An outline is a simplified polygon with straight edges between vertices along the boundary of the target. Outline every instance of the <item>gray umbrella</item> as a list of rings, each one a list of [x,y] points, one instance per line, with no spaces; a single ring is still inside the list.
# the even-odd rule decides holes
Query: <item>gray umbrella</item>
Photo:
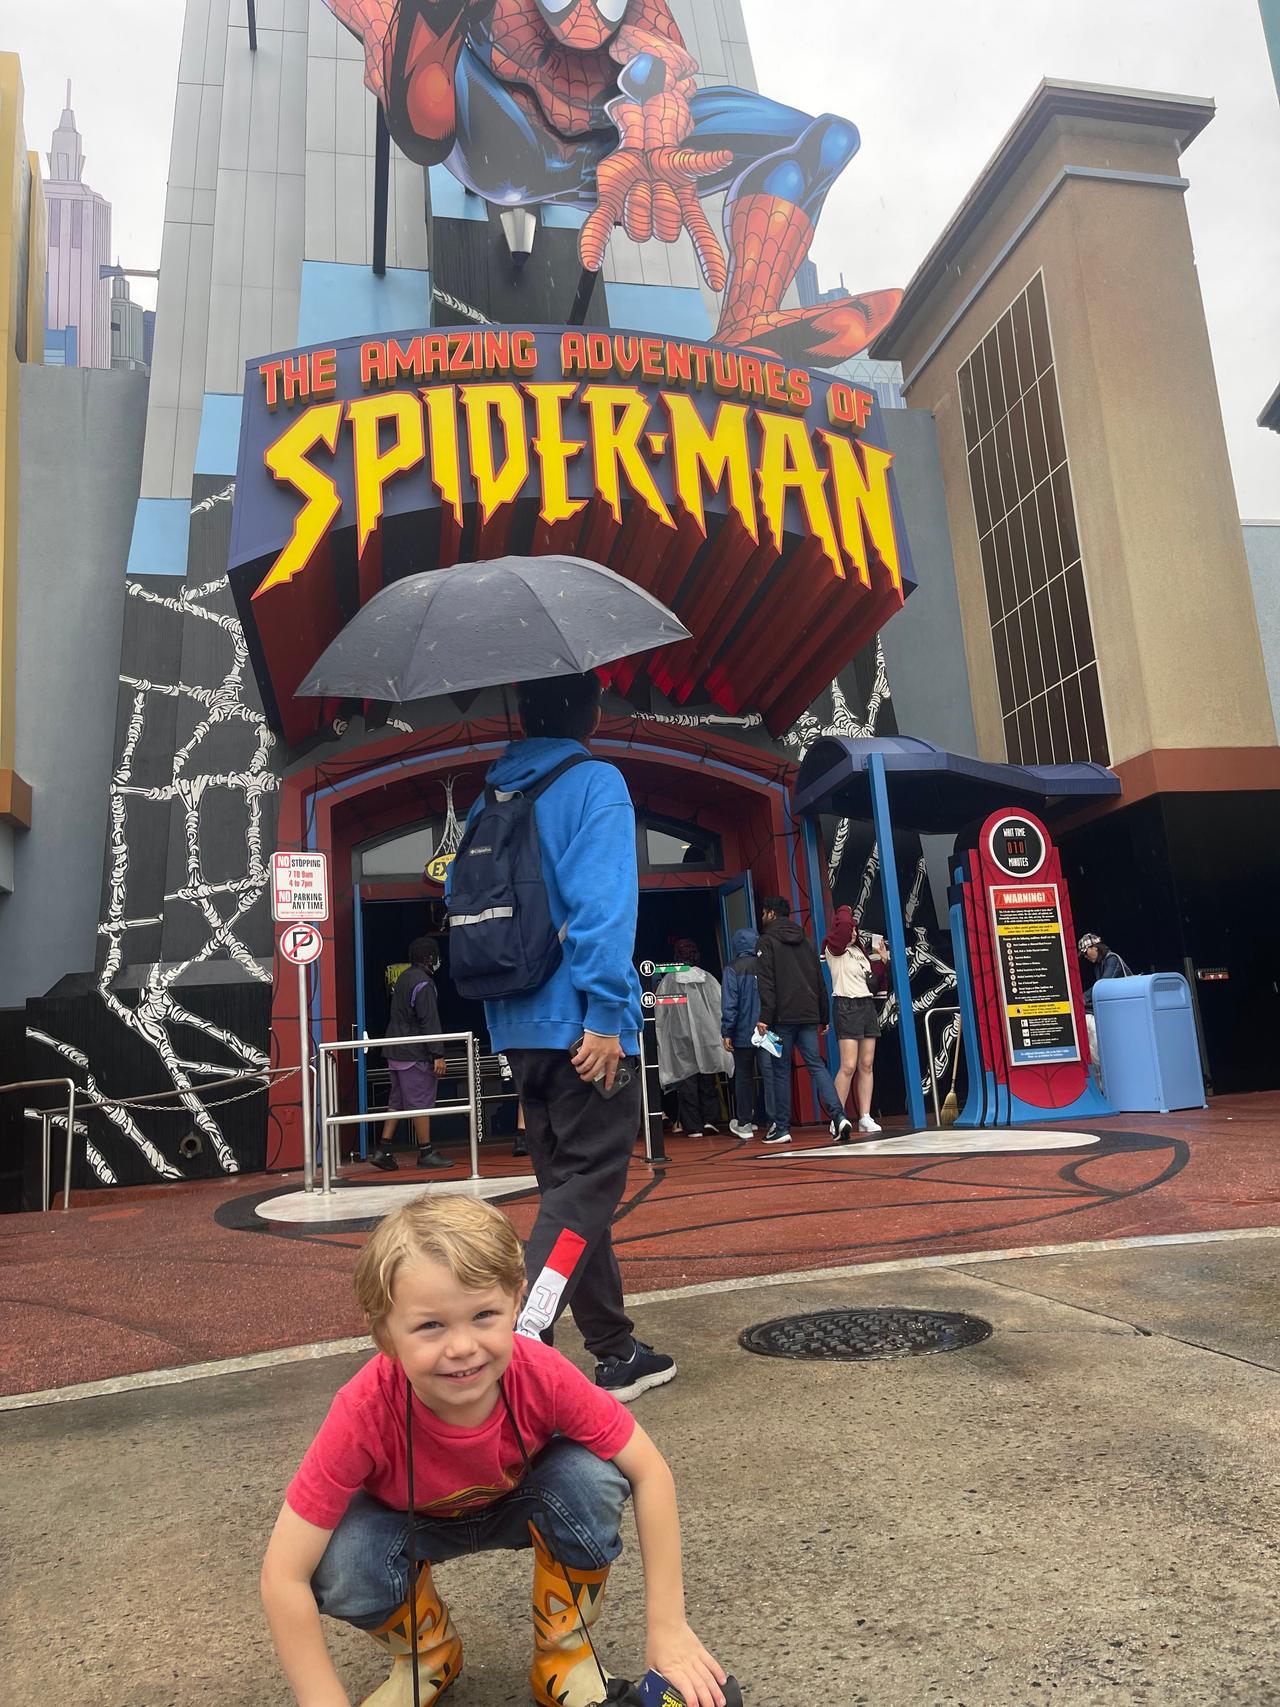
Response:
[[[300,696],[330,696],[403,702],[513,682],[581,673],[615,660],[689,638],[689,631],[657,599],[609,569],[588,560],[560,556],[508,557],[414,574],[379,590],[328,646],[296,693]]]

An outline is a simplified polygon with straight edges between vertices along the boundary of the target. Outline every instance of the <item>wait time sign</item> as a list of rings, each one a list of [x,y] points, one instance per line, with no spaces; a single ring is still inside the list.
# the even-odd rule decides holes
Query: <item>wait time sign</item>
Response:
[[[1079,1060],[1080,1055],[1057,884],[989,887],[989,897],[1003,1012],[1011,1062],[1016,1066]]]

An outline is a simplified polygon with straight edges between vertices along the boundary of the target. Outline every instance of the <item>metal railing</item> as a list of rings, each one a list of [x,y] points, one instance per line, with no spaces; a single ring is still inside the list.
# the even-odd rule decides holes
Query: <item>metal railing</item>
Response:
[[[936,1069],[931,1026],[931,1022],[937,1014],[954,1014],[959,1017],[961,1010],[957,1007],[948,1007],[936,1006],[926,1010],[924,1018],[924,1028],[926,1047],[930,1068],[930,1088],[936,1126],[941,1126],[941,1109],[938,1092],[939,1075]],[[958,1051],[961,1045],[960,1035],[957,1035],[956,1046]]]
[[[67,1076],[20,1081],[0,1086],[0,1094],[31,1089],[61,1086],[67,1089],[67,1136],[62,1207],[64,1212],[70,1208],[70,1192],[77,1089],[74,1081]],[[42,1212],[48,1212],[51,1207],[50,1195],[51,1175],[51,1142],[52,1124],[57,1110],[37,1110],[41,1125],[42,1165]]]
[[[340,1164],[337,1133],[341,1127],[381,1121],[392,1117],[411,1120],[425,1116],[466,1114],[470,1121],[471,1180],[479,1180],[479,1145],[482,1120],[478,1047],[472,1031],[396,1038],[362,1038],[321,1043],[317,1052],[317,1134],[321,1160],[322,1194],[331,1194],[333,1178]],[[466,1103],[438,1104],[430,1108],[372,1111],[347,1115],[331,1112],[339,1106],[336,1057],[338,1053],[382,1049],[397,1045],[443,1044],[460,1041],[464,1044],[468,1095]],[[315,1158],[311,1142],[304,1146],[304,1190],[311,1193],[315,1188]]]

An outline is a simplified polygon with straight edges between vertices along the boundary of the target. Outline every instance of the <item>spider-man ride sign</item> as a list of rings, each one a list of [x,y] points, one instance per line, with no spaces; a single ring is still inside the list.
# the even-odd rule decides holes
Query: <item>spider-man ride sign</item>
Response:
[[[486,327],[371,336],[260,359],[247,365],[230,559],[231,580],[269,718],[294,743],[322,728],[336,708],[294,692],[325,646],[380,587],[405,575],[510,553],[569,553],[607,564],[672,607],[693,637],[614,670],[622,692],[641,674],[672,700],[710,699],[734,714],[757,709],[775,734],[784,730],[901,605],[914,583],[888,452],[873,393],[752,350],[595,328]]]

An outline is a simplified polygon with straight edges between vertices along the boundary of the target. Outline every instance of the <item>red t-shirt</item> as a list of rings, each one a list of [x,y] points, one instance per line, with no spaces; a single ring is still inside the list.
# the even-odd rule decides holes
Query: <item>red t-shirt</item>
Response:
[[[355,1492],[361,1489],[392,1509],[408,1509],[408,1483],[405,1444],[405,1377],[400,1366],[379,1353],[340,1389],[285,1494],[288,1505],[304,1520],[324,1529],[335,1529]],[[503,1386],[530,1457],[535,1456],[556,1433],[577,1442],[604,1460],[612,1458],[629,1442],[635,1426],[634,1418],[614,1396],[598,1388],[559,1352],[540,1341],[517,1335]],[[419,1514],[449,1518],[491,1504],[520,1483],[526,1472],[515,1433],[500,1398],[490,1416],[477,1427],[461,1427],[445,1422],[414,1400],[414,1495]]]

